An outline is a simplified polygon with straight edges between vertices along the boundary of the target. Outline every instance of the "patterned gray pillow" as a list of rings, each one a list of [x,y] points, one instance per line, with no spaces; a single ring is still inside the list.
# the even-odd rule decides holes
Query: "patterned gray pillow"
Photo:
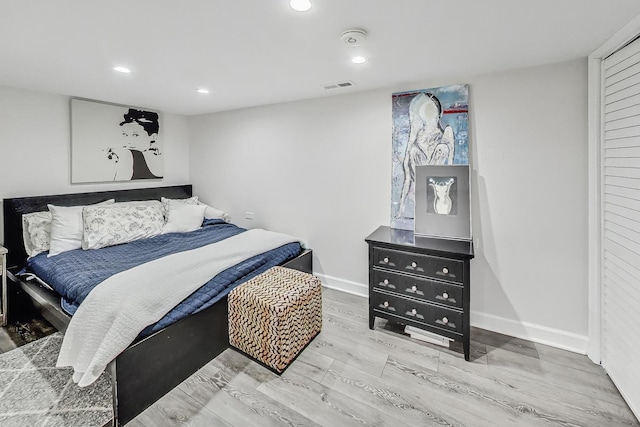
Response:
[[[83,244],[83,249],[96,249],[128,242],[144,238],[152,237],[160,234],[164,224],[164,214],[162,204],[158,202],[157,204],[122,204],[118,203],[110,206],[93,207],[84,207],[83,212],[84,235]]]
[[[30,257],[49,250],[50,246],[50,241],[52,214],[48,211],[43,211],[39,212],[35,212],[22,215],[22,222],[23,240],[26,253]]]

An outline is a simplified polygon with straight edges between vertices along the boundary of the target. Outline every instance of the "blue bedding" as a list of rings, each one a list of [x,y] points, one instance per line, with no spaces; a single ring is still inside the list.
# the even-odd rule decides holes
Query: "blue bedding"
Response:
[[[63,253],[47,259],[47,251],[28,259],[28,268],[62,296],[62,308],[71,316],[93,288],[110,276],[145,263],[171,254],[201,247],[247,231],[221,220],[205,220],[201,229],[188,233],[171,233],[96,250],[85,250],[79,249]],[[229,293],[233,288],[272,267],[298,256],[302,249],[299,243],[291,243],[253,257],[220,273],[170,311],[157,323],[146,328],[140,335],[145,336],[163,328],[189,315],[209,307]]]

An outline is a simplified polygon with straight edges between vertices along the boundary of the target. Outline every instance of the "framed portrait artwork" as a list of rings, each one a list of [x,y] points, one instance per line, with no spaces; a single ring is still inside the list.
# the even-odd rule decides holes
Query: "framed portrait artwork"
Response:
[[[415,206],[415,234],[425,236],[464,240],[472,240],[470,208],[470,178],[469,165],[423,165],[416,167]]]
[[[164,166],[161,132],[161,119],[158,112],[136,107],[125,106],[81,99],[71,99],[71,183],[89,183],[154,179],[162,179]]]

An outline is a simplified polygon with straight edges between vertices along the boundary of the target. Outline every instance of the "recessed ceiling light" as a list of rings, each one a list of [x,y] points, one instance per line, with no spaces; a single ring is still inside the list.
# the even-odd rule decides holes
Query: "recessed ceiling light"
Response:
[[[198,90],[197,88],[197,92],[203,94],[208,94],[210,93],[208,89],[203,88],[199,88]]]
[[[122,73],[131,73],[131,70],[128,68],[120,66],[117,66],[113,68],[116,71]]]
[[[290,7],[295,10],[298,11],[302,12],[307,11],[311,8],[311,4],[310,0],[290,0]]]
[[[351,61],[355,64],[361,64],[366,62],[367,60],[365,57],[361,56],[354,56]]]

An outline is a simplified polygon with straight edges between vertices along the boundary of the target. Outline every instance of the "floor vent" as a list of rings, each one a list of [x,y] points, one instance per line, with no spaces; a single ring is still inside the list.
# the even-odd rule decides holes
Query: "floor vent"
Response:
[[[329,90],[333,89],[350,87],[355,85],[355,83],[351,81],[344,81],[346,82],[342,82],[324,85],[325,90]]]

